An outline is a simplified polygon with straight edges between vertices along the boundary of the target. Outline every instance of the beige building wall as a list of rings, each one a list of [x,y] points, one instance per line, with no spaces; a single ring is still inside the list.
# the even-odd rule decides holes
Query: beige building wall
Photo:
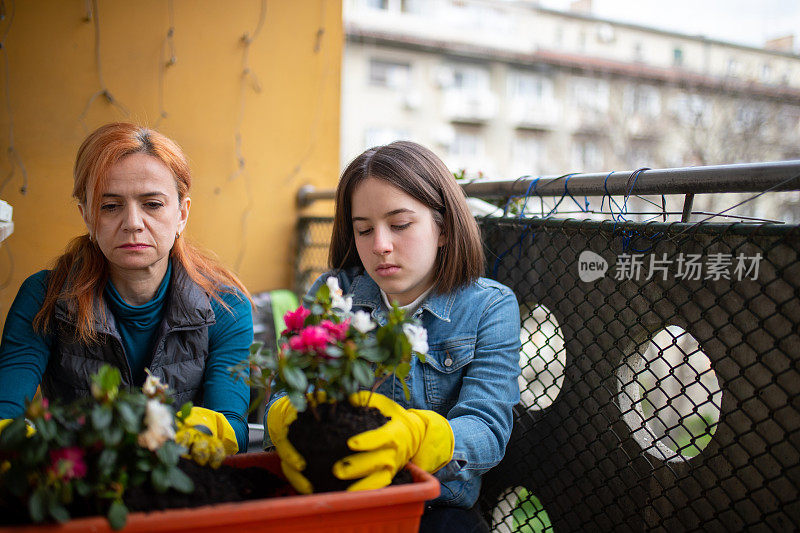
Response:
[[[129,2],[102,0],[94,2],[33,0],[8,4],[5,21],[0,22],[9,67],[0,62],[0,74],[8,87],[8,107],[0,97],[0,173],[9,178],[0,192],[0,197],[13,205],[15,230],[0,249],[0,279],[7,279],[0,294],[0,316],[3,320],[22,280],[48,265],[71,238],[86,231],[71,194],[73,157],[86,134],[103,123],[126,120],[153,126],[178,142],[190,159],[194,182],[187,239],[217,253],[225,264],[235,269],[251,292],[291,286],[296,190],[305,183],[328,188],[336,184],[339,161],[339,107],[342,36],[341,2],[337,0],[270,1],[248,0],[140,0]],[[12,143],[27,175],[26,193],[22,195],[23,171],[7,149]],[[105,88],[113,98],[113,103],[100,92]]]
[[[628,171],[641,167],[658,168],[793,159],[800,158],[800,55],[751,47],[599,19],[589,15],[545,9],[532,2],[504,2],[481,0],[384,1],[344,0],[344,18],[346,33],[342,103],[342,165],[366,147],[404,137],[425,144],[437,152],[455,173],[465,169],[467,176],[513,179],[525,175],[558,175],[575,172]],[[800,194],[765,197],[749,203],[743,214],[796,222]],[[697,198],[698,209],[714,210],[709,198]]]

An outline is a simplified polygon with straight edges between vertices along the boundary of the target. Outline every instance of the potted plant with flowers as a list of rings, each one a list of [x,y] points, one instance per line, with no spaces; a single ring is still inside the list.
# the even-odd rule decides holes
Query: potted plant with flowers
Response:
[[[219,442],[196,431],[190,439],[179,428],[189,426],[191,403],[173,413],[168,389],[150,375],[141,392],[121,390],[119,371],[105,366],[92,380],[92,395],[67,406],[53,405],[41,398],[29,403],[25,415],[9,421],[0,431],[0,532],[7,531],[4,524],[22,524],[7,530],[46,531],[52,526],[26,526],[28,522],[59,521],[65,531],[105,531],[124,527],[129,531],[192,531],[215,527],[240,527],[276,531],[317,531],[322,528],[345,531],[361,523],[368,530],[378,530],[389,522],[396,531],[416,530],[424,501],[438,495],[439,483],[425,472],[410,465],[414,483],[364,494],[340,492],[298,497],[280,476],[280,461],[275,453],[255,453],[226,457]],[[270,374],[314,420],[329,411],[343,413],[347,408],[330,408],[349,393],[388,376],[391,370],[405,376],[412,352],[425,353],[424,332],[395,309],[387,326],[379,327],[364,313],[350,313],[350,301],[332,284],[322,289],[307,311],[299,309],[286,315],[288,327],[278,354],[268,354],[255,344],[249,362],[266,371],[253,374],[253,382],[271,384]],[[332,402],[318,401],[324,393]],[[206,504],[193,510],[180,508]],[[252,501],[220,503],[243,499]],[[238,374],[244,368],[231,369]]]
[[[354,482],[333,476],[332,467],[338,460],[353,454],[347,443],[350,437],[381,426],[389,420],[378,408],[369,406],[370,395],[384,381],[394,374],[399,379],[408,400],[409,394],[406,378],[409,374],[411,358],[416,356],[423,363],[428,349],[426,330],[414,319],[406,316],[404,311],[396,306],[389,310],[385,325],[377,324],[366,311],[352,312],[352,297],[343,295],[335,277],[330,277],[307,304],[283,316],[286,327],[280,338],[277,351],[264,351],[260,344],[253,344],[250,359],[239,368],[240,372],[248,365],[251,370],[248,383],[262,392],[251,407],[258,405],[273,393],[284,393],[297,412],[297,418],[289,424],[287,438],[305,461],[304,475],[311,483],[314,492],[343,490]],[[367,389],[369,394],[356,394]]]

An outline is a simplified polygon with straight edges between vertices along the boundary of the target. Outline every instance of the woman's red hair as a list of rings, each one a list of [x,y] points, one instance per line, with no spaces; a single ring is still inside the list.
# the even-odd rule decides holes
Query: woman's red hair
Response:
[[[179,201],[188,196],[191,186],[191,175],[188,163],[181,149],[176,143],[159,132],[130,123],[112,123],[100,127],[89,135],[78,150],[74,170],[74,186],[72,194],[84,208],[91,227],[99,214],[100,202],[110,168],[124,157],[136,153],[144,153],[158,159],[170,169],[174,177]],[[96,307],[95,302],[101,299],[108,277],[108,261],[87,233],[75,238],[68,244],[64,253],[57,258],[50,274],[44,302],[33,323],[35,331],[50,331],[55,306],[58,299],[75,303],[69,307],[75,314],[77,325],[76,338],[85,343],[95,340],[94,324],[97,319],[105,320],[105,316],[97,317],[98,312],[102,313],[103,306]],[[173,261],[181,265],[192,280],[208,294],[227,308],[219,293],[235,294],[237,288],[249,298],[249,293],[237,276],[214,259],[181,238],[176,239],[170,254]],[[87,205],[87,198],[91,198],[91,205]]]

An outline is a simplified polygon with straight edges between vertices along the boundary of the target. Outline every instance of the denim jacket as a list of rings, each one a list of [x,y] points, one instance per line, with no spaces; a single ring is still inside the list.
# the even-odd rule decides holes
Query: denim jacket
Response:
[[[520,325],[519,308],[515,295],[509,288],[492,280],[481,278],[467,286],[448,294],[431,293],[414,314],[427,330],[429,349],[424,365],[413,357],[408,382],[412,397],[407,401],[398,378],[388,379],[376,390],[406,408],[427,409],[439,413],[449,421],[455,437],[454,458],[434,475],[441,481],[441,494],[432,504],[469,508],[476,502],[480,491],[481,475],[501,461],[512,430],[513,420],[512,408],[520,399],[517,379],[519,375]],[[343,293],[353,295],[353,311],[360,309],[369,312],[381,324],[387,323],[378,285],[359,267],[343,271],[326,273],[316,280],[309,292],[312,296],[330,275],[337,275]]]

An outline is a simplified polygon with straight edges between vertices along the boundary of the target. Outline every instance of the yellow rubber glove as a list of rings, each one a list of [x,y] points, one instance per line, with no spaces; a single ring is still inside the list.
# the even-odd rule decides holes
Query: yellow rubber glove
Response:
[[[267,414],[267,430],[271,440],[281,460],[281,467],[285,476],[292,486],[301,494],[309,494],[314,491],[310,481],[300,473],[306,466],[306,461],[288,440],[288,426],[297,419],[297,411],[289,401],[288,397],[284,396],[273,403]]]
[[[188,452],[182,456],[193,460],[201,465],[209,464],[216,469],[227,455],[235,454],[239,449],[234,430],[223,414],[201,407],[192,407],[189,415],[184,422],[177,421],[176,442],[187,448]]]
[[[346,490],[351,491],[379,488],[389,485],[396,472],[410,461],[427,471],[433,473],[448,463],[452,458],[454,447],[454,435],[446,419],[433,411],[425,410],[405,409],[384,395],[362,391],[350,397],[350,402],[355,405],[367,405],[377,408],[390,420],[379,428],[361,433],[348,439],[348,447],[357,453],[336,462],[333,467],[333,474],[340,479],[359,479]]]
[[[26,420],[26,426],[27,424],[26,432],[26,436],[29,437],[36,433],[35,427]],[[14,420],[15,419],[0,419],[0,432]]]

